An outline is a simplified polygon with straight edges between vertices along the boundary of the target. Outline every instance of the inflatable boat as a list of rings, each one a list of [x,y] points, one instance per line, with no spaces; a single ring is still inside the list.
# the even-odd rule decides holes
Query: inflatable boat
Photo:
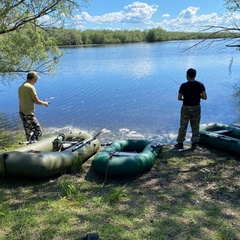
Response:
[[[160,151],[162,147],[161,145],[155,145],[151,142],[146,140],[120,140],[116,141],[102,150],[93,158],[92,164],[92,168],[96,173],[107,176],[114,177],[125,176],[129,176],[133,175],[147,171],[151,169],[154,163],[156,158]]]
[[[199,143],[220,150],[225,151],[231,154],[238,156],[240,156],[240,126],[224,124],[220,123],[210,123],[208,124],[204,124],[200,125],[200,138]]]
[[[0,176],[8,175],[11,176],[21,176],[39,178],[43,178],[47,177],[64,172],[72,167],[77,160],[83,162],[93,155],[97,152],[100,146],[100,141],[96,138],[99,133],[93,137],[89,134],[85,132],[76,133],[62,134],[44,139],[38,142],[26,145],[17,149],[8,152],[0,153]]]

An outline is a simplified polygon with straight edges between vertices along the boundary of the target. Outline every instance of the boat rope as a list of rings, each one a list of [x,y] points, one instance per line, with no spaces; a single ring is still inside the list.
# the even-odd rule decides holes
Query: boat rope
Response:
[[[104,186],[107,179],[108,169],[110,160],[111,160],[115,152],[112,152],[109,156],[109,158],[107,164],[105,175],[105,176],[102,186]]]

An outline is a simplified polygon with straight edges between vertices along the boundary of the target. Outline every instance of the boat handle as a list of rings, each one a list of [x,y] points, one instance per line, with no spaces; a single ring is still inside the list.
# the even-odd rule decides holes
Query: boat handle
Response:
[[[219,139],[221,139],[231,142],[237,142],[237,140],[224,136],[218,136]]]

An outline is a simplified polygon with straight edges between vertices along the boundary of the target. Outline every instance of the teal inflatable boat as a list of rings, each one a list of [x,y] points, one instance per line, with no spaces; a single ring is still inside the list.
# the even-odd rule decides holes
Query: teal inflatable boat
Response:
[[[226,124],[218,123],[211,123],[209,124],[204,124],[200,125],[200,138],[199,143],[220,150],[225,151],[231,154],[238,156],[240,156],[240,126]]]
[[[156,158],[160,151],[162,147],[161,145],[155,145],[151,142],[146,140],[119,140],[106,147],[95,156],[92,162],[92,168],[96,173],[107,176],[114,177],[125,176],[129,176],[133,175],[147,171],[151,169],[154,163]]]
[[[19,176],[39,178],[43,178],[47,177],[64,172],[72,167],[75,161],[79,159],[83,162],[93,155],[97,152],[100,146],[100,141],[86,132],[81,132],[76,134],[72,133],[66,134],[62,134],[44,139],[36,143],[30,144],[8,152],[0,153],[0,175],[3,176],[9,175],[10,176]]]

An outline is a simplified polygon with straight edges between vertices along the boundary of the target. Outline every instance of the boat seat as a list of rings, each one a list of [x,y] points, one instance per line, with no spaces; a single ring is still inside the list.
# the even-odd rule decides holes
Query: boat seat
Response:
[[[79,141],[64,141],[60,143],[65,144],[72,144],[73,145],[79,143]]]
[[[227,129],[223,129],[221,130],[213,131],[213,133],[221,134],[228,133],[232,132],[232,130]]]
[[[123,152],[117,151],[119,152],[111,152],[111,154],[110,152],[111,156],[127,156],[125,157],[130,156],[135,156],[140,154],[136,152]]]

